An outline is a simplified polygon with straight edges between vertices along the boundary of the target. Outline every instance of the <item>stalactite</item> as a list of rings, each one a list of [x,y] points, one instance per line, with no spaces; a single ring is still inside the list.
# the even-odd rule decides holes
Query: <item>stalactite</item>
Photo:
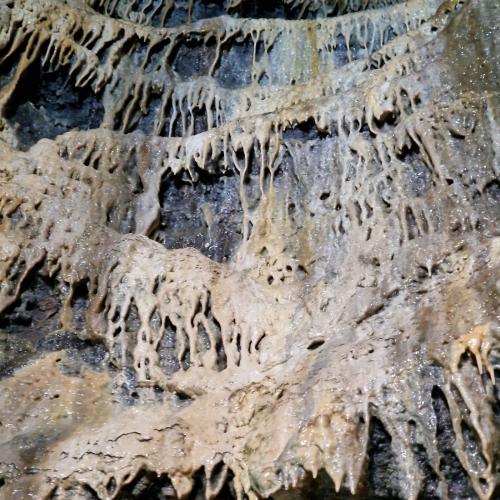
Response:
[[[497,491],[499,329],[497,292],[498,258],[497,82],[493,54],[495,5],[480,1],[282,0],[268,3],[232,0],[210,3],[193,0],[10,0],[0,10],[0,342],[38,342],[18,359],[7,348],[0,358],[11,362],[0,384],[0,495],[45,498],[287,498],[322,498],[334,493],[356,497],[493,498]],[[468,65],[482,78],[468,79],[462,69]],[[46,320],[32,323],[38,313]]]

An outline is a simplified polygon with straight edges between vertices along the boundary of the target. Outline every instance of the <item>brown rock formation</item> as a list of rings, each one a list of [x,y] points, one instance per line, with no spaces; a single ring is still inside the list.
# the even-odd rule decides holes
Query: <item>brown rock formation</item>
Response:
[[[494,0],[273,0],[5,0],[0,6],[0,461],[0,497],[5,499],[326,498],[493,498],[499,494],[500,348],[499,304],[500,210],[497,29],[500,9]]]

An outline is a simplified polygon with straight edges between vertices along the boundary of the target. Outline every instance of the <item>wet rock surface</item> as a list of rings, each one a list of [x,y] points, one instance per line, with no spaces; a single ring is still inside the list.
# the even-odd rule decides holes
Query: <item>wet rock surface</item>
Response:
[[[274,0],[8,0],[0,5],[0,499],[105,499],[232,498],[243,499],[386,498],[487,499],[499,496],[500,350],[499,299],[500,209],[497,30],[500,10],[495,1]]]

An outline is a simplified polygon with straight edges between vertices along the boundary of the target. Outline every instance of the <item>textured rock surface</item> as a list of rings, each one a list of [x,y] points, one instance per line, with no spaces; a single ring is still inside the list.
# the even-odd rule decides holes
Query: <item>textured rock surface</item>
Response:
[[[498,4],[493,0],[321,0],[4,0],[0,5],[0,497],[5,499],[330,498],[495,498],[499,493],[500,350],[499,301],[500,136],[498,129]]]

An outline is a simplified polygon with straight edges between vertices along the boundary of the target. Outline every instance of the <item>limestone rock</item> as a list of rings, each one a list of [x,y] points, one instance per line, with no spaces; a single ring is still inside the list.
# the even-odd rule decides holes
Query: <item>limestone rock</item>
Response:
[[[500,204],[498,105],[499,58],[497,49],[500,6],[493,0],[5,0],[0,9],[0,499],[331,498],[496,498],[499,492],[500,413],[499,234]]]

